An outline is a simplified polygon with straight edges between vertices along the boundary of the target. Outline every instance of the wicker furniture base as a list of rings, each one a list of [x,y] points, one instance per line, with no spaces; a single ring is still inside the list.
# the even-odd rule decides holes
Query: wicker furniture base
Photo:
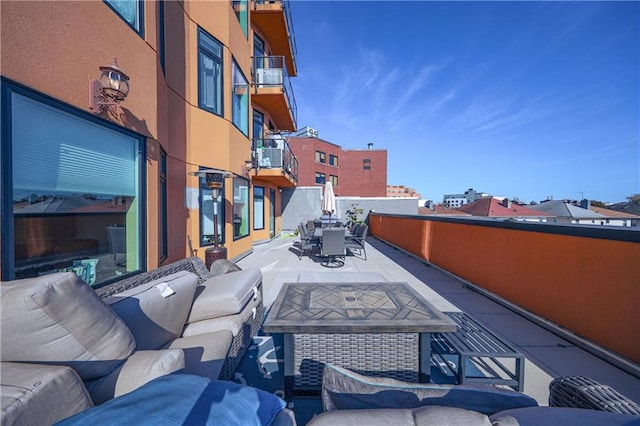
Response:
[[[296,389],[314,388],[321,385],[323,369],[325,364],[332,364],[347,368],[362,374],[370,376],[387,377],[410,382],[418,382],[419,360],[419,333],[363,333],[361,334],[297,334],[293,336],[294,344],[294,365],[295,385]]]
[[[386,376],[406,381],[430,381],[430,333],[456,331],[455,324],[449,318],[428,302],[407,283],[401,282],[342,282],[284,283],[263,326],[265,333],[284,333],[285,401],[293,400],[294,389],[306,391],[310,388],[320,388],[323,364],[332,363],[370,375]]]
[[[626,414],[640,415],[640,405],[626,397],[607,385],[598,382],[586,377],[576,376],[554,379],[549,386],[549,406],[556,407],[570,407],[588,409]]]

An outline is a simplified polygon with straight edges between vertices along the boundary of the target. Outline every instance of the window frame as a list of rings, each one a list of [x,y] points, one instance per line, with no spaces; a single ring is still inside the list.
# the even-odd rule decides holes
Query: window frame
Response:
[[[232,124],[247,137],[249,137],[249,109],[250,105],[249,94],[249,83],[246,77],[234,57],[232,59],[232,77],[231,94],[232,104],[231,108],[232,112]],[[240,102],[238,110],[242,108],[242,101],[236,96],[236,88],[243,85],[245,93],[241,96],[246,98],[246,103],[244,111],[240,110],[241,117],[236,117],[237,102]],[[236,74],[236,70],[244,80],[244,85],[237,84],[235,80]],[[243,117],[244,119],[244,129],[242,126]],[[240,122],[237,122],[238,118]]]
[[[198,107],[220,117],[224,117],[224,45],[218,40],[206,31],[200,27],[198,27],[198,57],[197,59],[198,63],[197,67],[198,71],[197,79],[198,89]],[[217,97],[215,102],[220,104],[220,111],[205,105],[202,95],[202,89],[203,82],[201,78],[203,66],[201,58],[201,54],[205,55],[211,60],[219,64],[220,71],[219,76],[219,81],[215,81]],[[206,47],[202,42],[203,37],[209,38],[214,43],[220,47],[220,56]]]
[[[137,4],[137,9],[138,27],[137,27],[126,19],[122,13],[111,3],[107,0],[102,1],[113,11],[131,28],[144,39],[145,34],[144,19],[144,0],[134,0]]]
[[[239,176],[234,176],[232,179],[233,183],[232,190],[232,204],[234,212],[232,217],[233,237],[233,241],[236,241],[245,238],[249,237],[251,233],[249,223],[251,216],[250,200],[249,196],[250,186],[250,180]],[[239,197],[236,196],[236,182],[242,182],[246,183],[246,189],[247,187],[246,196],[247,198],[245,204],[247,210],[246,213],[246,219],[247,223],[246,234],[240,234],[236,235],[235,211],[236,205],[236,201],[239,203],[243,200],[236,200],[237,198],[241,198],[242,194],[238,194]],[[240,219],[242,222],[242,217]],[[237,185],[240,187],[241,185]]]
[[[322,185],[325,184],[326,180],[326,174],[321,172],[315,172],[315,183],[318,184]],[[319,177],[320,179],[323,182],[319,182]]]
[[[216,233],[204,234],[204,215],[203,202],[205,197],[212,197],[212,191],[206,184],[206,178],[200,177],[198,185],[199,231],[199,247],[205,247],[214,246],[215,242],[213,239]],[[220,229],[218,236],[219,241],[218,244],[221,245],[225,243],[226,239],[226,231],[225,222],[226,224],[225,211],[226,179],[223,178],[219,196],[220,200],[218,203],[218,226]],[[212,205],[211,217],[212,227],[214,222],[213,207]],[[208,169],[210,168],[208,167],[199,166],[199,170]],[[205,242],[205,235],[209,239]]]
[[[165,150],[161,146],[159,150],[158,173],[158,180],[159,186],[158,190],[159,200],[159,218],[158,223],[159,227],[158,238],[158,246],[159,262],[165,260],[168,256],[168,189],[167,185],[168,165],[168,156]]]
[[[147,269],[147,190],[146,137],[98,117],[85,111],[9,79],[0,77],[0,120],[1,124],[0,153],[0,172],[2,182],[13,182],[12,117],[12,93],[16,93],[83,120],[138,140],[137,154],[138,158],[138,187],[136,191],[138,199],[137,224],[138,252],[136,253],[138,264],[138,269],[129,271],[125,274],[107,279],[91,287],[95,289]],[[5,184],[0,186],[0,230],[2,234],[0,256],[2,266],[1,279],[6,281],[15,279],[15,234],[13,224],[13,185]]]
[[[253,193],[254,194],[253,201],[253,230],[264,230],[266,225],[265,216],[265,210],[266,188],[262,186],[253,186]],[[256,200],[260,198],[257,194],[260,189],[262,192],[262,208],[260,213],[258,207],[256,204]],[[262,218],[262,227],[256,227],[256,218],[260,214]]]
[[[315,153],[315,160],[317,163],[326,164],[326,153],[322,151],[316,150]]]
[[[338,156],[331,154],[329,154],[329,163],[327,163],[331,166],[338,167],[339,165],[338,160]]]

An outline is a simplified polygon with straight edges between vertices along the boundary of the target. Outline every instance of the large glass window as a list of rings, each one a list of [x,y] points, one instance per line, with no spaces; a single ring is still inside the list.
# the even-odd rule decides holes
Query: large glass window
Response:
[[[233,179],[233,225],[234,239],[242,238],[249,234],[249,181],[243,178],[235,177]]]
[[[248,0],[233,0],[233,5],[234,11],[243,31],[245,37],[248,37]]]
[[[144,35],[143,18],[143,5],[144,1],[140,0],[104,0],[122,19],[141,35]]]
[[[199,29],[198,36],[198,67],[199,77],[198,81],[199,89],[199,107],[221,116],[223,115],[223,99],[222,86],[223,62],[222,45],[211,36],[201,29]]]
[[[200,192],[199,196],[200,204],[200,246],[207,246],[215,244],[214,219],[217,219],[218,239],[219,245],[225,242],[224,228],[225,218],[224,211],[225,187],[221,188],[219,198],[214,202],[211,189],[207,187],[205,178],[200,178],[199,187]],[[215,213],[218,218],[213,218]]]
[[[142,138],[108,127],[13,91],[10,103],[11,128],[13,221],[13,247],[14,265],[3,265],[3,278],[7,278],[6,266],[12,278],[26,278],[59,271],[73,271],[93,286],[144,267],[143,257],[144,237],[141,222],[145,203],[141,198],[143,167]],[[5,251],[11,242],[3,241]]]
[[[232,102],[232,120],[234,125],[248,137],[248,123],[249,107],[248,109],[249,96],[248,83],[234,59],[232,66],[233,83]]]
[[[265,226],[265,222],[264,218],[265,214],[265,187],[254,186],[254,230],[262,230]]]

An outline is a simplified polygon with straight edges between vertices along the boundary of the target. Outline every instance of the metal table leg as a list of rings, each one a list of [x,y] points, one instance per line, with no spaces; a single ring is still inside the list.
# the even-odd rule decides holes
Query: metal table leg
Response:
[[[430,383],[431,355],[431,350],[430,333],[419,333],[419,374],[418,376],[419,382],[426,383]]]

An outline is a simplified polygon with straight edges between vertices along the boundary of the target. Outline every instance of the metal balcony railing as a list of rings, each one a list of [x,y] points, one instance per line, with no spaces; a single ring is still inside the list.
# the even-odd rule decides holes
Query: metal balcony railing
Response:
[[[297,106],[290,79],[287,70],[284,56],[262,56],[253,58],[253,80],[255,88],[270,87],[278,87],[282,88],[287,99],[289,108],[295,123],[297,120]]]
[[[283,170],[297,183],[298,169],[298,161],[285,138],[279,134],[275,133],[266,136],[265,138],[253,138],[254,165],[256,169],[267,168],[269,169],[278,168]]]
[[[290,8],[290,4],[289,0],[255,0],[254,6],[265,4],[280,4],[283,10],[285,17],[286,22],[289,41],[291,48],[292,55],[294,64],[296,63],[297,47],[295,37],[295,33],[293,25],[293,21],[291,15]]]

